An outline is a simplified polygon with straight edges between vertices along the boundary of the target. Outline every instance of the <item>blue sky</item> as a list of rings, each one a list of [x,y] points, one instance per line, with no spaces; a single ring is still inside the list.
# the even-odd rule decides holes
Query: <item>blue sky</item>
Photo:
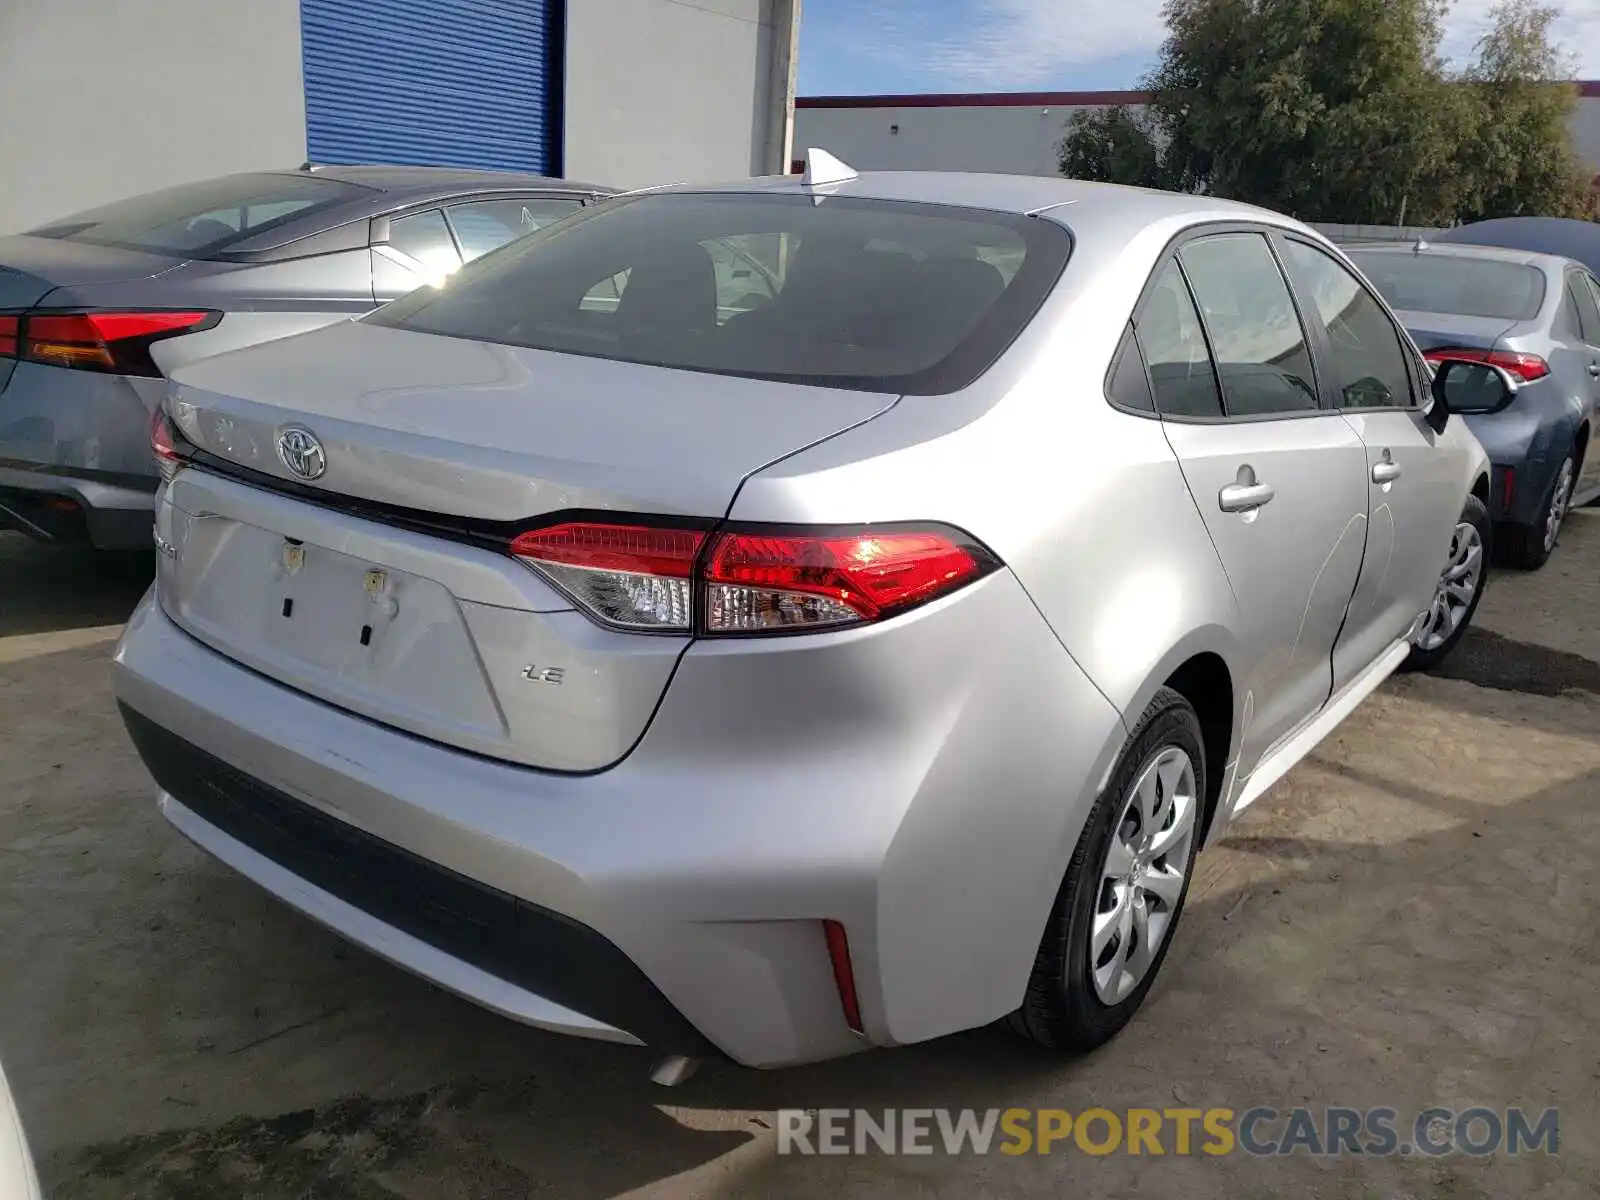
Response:
[[[1111,89],[1133,88],[1157,55],[1165,30],[1160,16],[1163,0],[803,0],[798,93],[802,95],[985,91]],[[1600,76],[1600,0],[1566,0],[1557,32],[1581,78]],[[1446,26],[1446,52],[1466,56],[1485,25],[1492,0],[1456,0]]]

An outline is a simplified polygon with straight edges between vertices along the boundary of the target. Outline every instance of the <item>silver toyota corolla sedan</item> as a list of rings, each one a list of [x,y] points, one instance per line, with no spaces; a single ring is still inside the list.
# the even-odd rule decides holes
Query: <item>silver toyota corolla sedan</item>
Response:
[[[0,530],[15,529],[42,541],[105,549],[149,546],[157,475],[148,450],[150,421],[173,369],[206,356],[361,315],[520,235],[602,197],[601,188],[525,174],[414,167],[309,167],[236,174],[131,197],[0,240]]]
[[[1002,1019],[1047,1046],[1081,1051],[1114,1036],[1144,1000],[1171,942],[1197,853],[1400,665],[1435,662],[1462,634],[1485,581],[1487,459],[1447,404],[1452,389],[1516,386],[1487,363],[1426,364],[1383,304],[1329,243],[1285,217],[1220,201],[1042,178],[850,172],[814,154],[813,175],[639,193],[559,222],[363,319],[197,363],[179,372],[155,446],[168,476],[158,506],[159,573],[115,654],[115,691],[169,821],[201,847],[317,921],[444,987],[533,1026],[766,1067],[927,1039]]]

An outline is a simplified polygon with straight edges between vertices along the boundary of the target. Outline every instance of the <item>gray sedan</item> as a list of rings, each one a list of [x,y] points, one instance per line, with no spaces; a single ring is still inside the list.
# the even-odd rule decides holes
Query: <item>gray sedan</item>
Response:
[[[1600,285],[1581,263],[1553,255],[1472,245],[1353,248],[1350,255],[1390,302],[1430,362],[1464,360],[1489,362],[1512,372],[1524,385],[1512,396],[1502,392],[1457,406],[1488,453],[1495,470],[1488,503],[1498,549],[1509,563],[1528,570],[1543,566],[1552,553],[1590,445],[1600,387]]]
[[[0,529],[12,528],[46,541],[109,548],[148,546],[157,475],[149,451],[149,423],[172,369],[203,357],[360,315],[522,234],[608,195],[607,189],[530,175],[411,167],[309,167],[233,175],[136,196],[0,240]]]

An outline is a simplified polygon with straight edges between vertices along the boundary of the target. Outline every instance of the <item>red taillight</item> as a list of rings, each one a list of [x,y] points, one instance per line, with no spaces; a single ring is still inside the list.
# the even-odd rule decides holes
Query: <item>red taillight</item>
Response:
[[[520,534],[509,547],[511,553],[546,576],[602,623],[633,630],[734,635],[810,631],[881,620],[959,588],[992,570],[998,563],[988,551],[958,531],[941,526],[873,528],[851,531],[736,528],[716,533],[633,523],[568,522]]]
[[[836,986],[848,1027],[857,1034],[864,1030],[845,928],[838,921],[824,920],[823,926]]]
[[[150,346],[160,340],[214,324],[219,313],[187,310],[66,313],[36,313],[13,319],[13,349],[20,358],[49,365],[129,375],[157,376],[161,374],[150,356]],[[0,347],[4,347],[5,331],[0,325]]]
[[[570,522],[520,534],[510,545],[511,554],[541,571],[593,615],[609,625],[645,631],[689,631],[692,627],[693,567],[706,534],[702,531],[598,522]]]
[[[1503,368],[1522,382],[1532,382],[1548,375],[1550,371],[1547,361],[1538,355],[1524,352],[1473,348],[1440,347],[1425,351],[1424,358],[1435,365],[1445,361],[1468,361],[1485,363]]]
[[[163,478],[169,480],[173,478],[181,464],[187,460],[187,441],[174,428],[169,417],[159,407],[152,416],[150,437],[151,449],[156,461],[158,469]]]
[[[17,353],[20,318],[16,316],[0,315],[0,357],[8,358],[15,357]]]

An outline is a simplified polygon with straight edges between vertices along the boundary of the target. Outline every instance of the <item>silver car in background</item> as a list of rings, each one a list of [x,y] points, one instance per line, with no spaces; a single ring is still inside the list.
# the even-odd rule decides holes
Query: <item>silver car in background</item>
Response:
[[[1459,399],[1459,409],[1489,455],[1493,470],[1489,499],[1497,549],[1509,564],[1528,570],[1544,566],[1554,549],[1591,443],[1600,391],[1600,283],[1581,263],[1555,255],[1471,245],[1418,245],[1350,248],[1350,256],[1386,298],[1431,363],[1462,359],[1499,364],[1523,384],[1513,396],[1492,387],[1484,397]]]
[[[0,240],[0,525],[50,542],[106,548],[149,547],[156,474],[148,450],[150,420],[173,369],[198,358],[361,315],[381,303],[448,274],[464,262],[607,194],[601,188],[531,175],[412,167],[311,167],[228,176],[129,198]]]
[[[158,503],[159,573],[115,653],[115,691],[169,821],[201,847],[319,922],[440,985],[535,1027],[772,1067],[935,1037],[1001,1019],[1047,1046],[1081,1051],[1125,1025],[1158,975],[1192,875],[1194,856],[1399,666],[1435,663],[1459,640],[1485,583],[1487,460],[1447,402],[1462,388],[1516,386],[1486,363],[1428,369],[1391,314],[1334,247],[1293,220],[1227,202],[1042,178],[850,172],[813,153],[813,176],[633,194],[552,225],[367,318],[210,359],[179,371],[155,445],[169,478]]]

